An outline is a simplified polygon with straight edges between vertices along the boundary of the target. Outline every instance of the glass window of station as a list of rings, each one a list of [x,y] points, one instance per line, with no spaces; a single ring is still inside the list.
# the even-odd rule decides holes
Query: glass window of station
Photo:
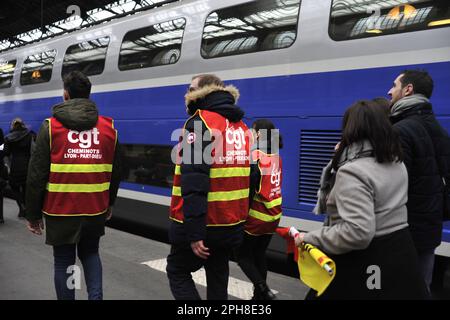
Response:
[[[17,60],[4,60],[0,59],[0,89],[8,88],[11,87],[15,69]]]
[[[62,75],[63,76],[73,71],[80,71],[89,76],[101,74],[104,70],[107,51],[110,39],[109,37],[103,37],[97,39],[86,41],[70,46],[66,51],[63,62]]]
[[[202,58],[214,58],[277,49],[289,48],[295,41],[297,34],[298,19],[301,0],[260,0],[221,9],[213,12],[207,17],[203,32],[201,51]]]
[[[121,144],[121,149],[124,167],[123,170],[124,181],[134,183],[162,187],[172,187],[175,167],[171,159],[171,153],[174,146],[149,145],[131,144]]]
[[[52,74],[53,65],[56,55],[56,50],[51,50],[28,56],[24,62],[21,72],[20,85],[28,85],[42,83],[50,81]]]
[[[450,0],[444,0],[368,0],[364,1],[346,0],[333,0],[331,10],[331,15],[329,29],[329,33],[331,38],[337,41],[356,39],[422,30],[427,30],[450,26]]]
[[[120,71],[137,69],[174,64],[180,59],[182,43],[186,22],[185,18],[180,18],[169,21],[138,29],[130,31],[125,35],[121,46],[119,58],[119,67]]]

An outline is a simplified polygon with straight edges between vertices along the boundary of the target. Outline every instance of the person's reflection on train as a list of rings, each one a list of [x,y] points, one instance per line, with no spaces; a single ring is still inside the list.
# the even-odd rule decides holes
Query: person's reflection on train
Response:
[[[182,135],[181,148],[175,171],[170,212],[171,224],[169,234],[171,249],[167,259],[167,274],[174,299],[195,300],[201,299],[190,274],[204,266],[207,280],[207,300],[226,300],[228,296],[229,259],[232,252],[243,240],[243,224],[247,216],[249,207],[249,187],[251,134],[242,120],[244,112],[235,105],[239,96],[238,90],[233,86],[226,86],[216,75],[199,75],[193,77],[185,100],[188,112],[191,116],[185,124],[185,129]]]

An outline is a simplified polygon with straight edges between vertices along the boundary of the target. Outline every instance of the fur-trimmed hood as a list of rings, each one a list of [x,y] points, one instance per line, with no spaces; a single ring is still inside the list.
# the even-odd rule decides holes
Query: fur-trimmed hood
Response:
[[[190,92],[188,92],[185,96],[185,105],[188,106],[193,102],[194,102],[200,99],[203,99],[210,94],[214,92],[218,92],[223,91],[227,92],[233,96],[234,98],[234,103],[238,103],[237,102],[240,96],[239,90],[234,86],[233,85],[229,85],[225,87],[223,87],[216,85],[210,85],[202,88],[201,89]]]
[[[215,85],[210,85],[194,91],[188,92],[185,96],[185,102],[188,113],[192,115],[199,109],[212,111],[220,114],[232,122],[240,121],[243,117],[244,113],[239,107],[235,105],[240,95],[238,89],[232,85],[224,87]]]

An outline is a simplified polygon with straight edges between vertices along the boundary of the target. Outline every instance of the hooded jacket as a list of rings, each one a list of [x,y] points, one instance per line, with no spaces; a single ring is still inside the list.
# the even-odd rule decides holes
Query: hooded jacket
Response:
[[[25,184],[27,176],[28,166],[31,154],[31,150],[32,140],[34,139],[33,134],[29,129],[22,129],[18,130],[12,130],[5,138],[4,155],[10,157],[10,172],[9,177],[10,183],[17,184]]]
[[[26,196],[26,216],[27,220],[34,221],[42,219],[42,211],[50,170],[50,146],[49,125],[46,119],[41,126],[30,162],[28,169],[27,187]],[[46,243],[50,245],[58,245],[78,243],[82,234],[97,237],[104,235],[104,228],[106,213],[98,216],[55,217],[51,216],[45,216],[46,220]],[[94,103],[88,99],[71,99],[53,107],[53,116],[67,128],[72,130],[81,131],[89,130],[96,125],[98,118],[98,111]],[[114,204],[117,194],[120,182],[120,154],[119,145],[117,141],[110,185],[110,207]]]
[[[184,223],[172,221],[169,233],[169,238],[172,244],[184,244],[201,240],[205,241],[206,246],[217,246],[230,247],[238,245],[242,241],[243,231],[243,224],[221,227],[206,227],[206,217],[208,205],[207,196],[209,189],[209,175],[211,159],[205,159],[204,150],[210,145],[209,131],[198,114],[190,118],[185,125],[185,135],[194,132],[196,137],[206,137],[202,141],[202,148],[194,148],[195,144],[182,147],[191,149],[189,162],[183,159],[181,166],[181,186],[183,201]],[[239,97],[239,91],[233,86],[222,87],[211,85],[186,94],[185,101],[188,113],[192,116],[199,109],[218,113],[231,122],[237,122],[243,119],[244,113],[235,103]],[[202,159],[201,163],[196,164],[193,159]]]

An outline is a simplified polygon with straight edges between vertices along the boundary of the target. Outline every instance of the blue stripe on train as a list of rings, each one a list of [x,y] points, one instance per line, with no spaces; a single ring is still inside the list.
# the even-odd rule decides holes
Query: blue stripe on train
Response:
[[[298,125],[298,119],[302,120],[302,125],[325,129],[332,123],[334,129],[338,129],[341,116],[348,105],[359,99],[385,96],[397,74],[406,68],[423,68],[429,71],[435,82],[435,88],[432,100],[435,112],[441,117],[450,115],[450,91],[448,87],[450,83],[450,62],[438,63],[330,72],[236,80],[231,82],[241,91],[241,98],[238,104],[244,107],[247,118],[266,117],[277,118],[276,123],[288,133]],[[125,90],[92,94],[92,99],[97,103],[102,114],[113,117],[119,132],[119,138],[122,143],[173,145],[176,139],[172,141],[170,135],[173,130],[181,127],[186,117],[183,98],[188,84],[155,88]],[[9,122],[16,116],[22,117],[36,131],[43,119],[51,116],[51,106],[63,101],[61,97],[44,98],[0,103],[0,126],[6,131],[9,127]],[[287,185],[297,186],[298,178],[298,153],[295,149],[298,144],[298,130],[293,134],[284,134],[285,146],[291,148],[294,152],[282,151],[287,175],[285,181]],[[298,205],[297,187],[285,190],[285,204],[291,208],[285,208],[285,215],[312,220],[321,219],[310,213],[310,206]],[[146,186],[137,184],[123,183],[124,188],[137,191],[169,196],[171,189]],[[450,223],[444,230],[443,239],[450,242]],[[300,210],[290,209],[297,206]]]

